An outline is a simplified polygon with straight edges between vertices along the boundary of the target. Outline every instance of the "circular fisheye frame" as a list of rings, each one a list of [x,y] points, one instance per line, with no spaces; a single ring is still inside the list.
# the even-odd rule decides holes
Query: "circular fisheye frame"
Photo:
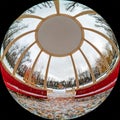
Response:
[[[23,108],[36,115],[43,118],[48,119],[56,119],[67,120],[77,118],[82,116],[90,112],[98,107],[107,98],[114,86],[118,77],[120,62],[118,45],[114,34],[109,26],[101,16],[95,11],[88,7],[84,5],[77,2],[64,0],[58,0],[54,1],[49,1],[43,2],[34,6],[27,10],[17,18],[9,28],[6,34],[2,44],[1,51],[1,58],[0,67],[4,82],[8,90],[13,97]]]

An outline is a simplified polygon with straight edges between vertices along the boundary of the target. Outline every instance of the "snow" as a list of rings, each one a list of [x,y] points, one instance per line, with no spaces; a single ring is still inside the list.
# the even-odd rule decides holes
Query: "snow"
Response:
[[[18,78],[20,81],[25,82],[23,79],[24,78],[19,75],[19,74],[15,74],[16,78]]]
[[[0,55],[2,56],[3,54],[3,46],[2,44]]]

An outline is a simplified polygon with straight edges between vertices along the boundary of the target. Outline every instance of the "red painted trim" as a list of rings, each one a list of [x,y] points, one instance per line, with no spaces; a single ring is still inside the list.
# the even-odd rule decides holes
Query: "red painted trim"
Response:
[[[15,92],[23,94],[27,96],[32,96],[36,98],[42,98],[46,99],[47,97],[48,96],[41,95],[31,92],[23,90],[7,82],[5,82],[5,84],[7,87],[9,89]]]
[[[27,85],[17,80],[6,71],[2,64],[0,64],[0,66],[4,82],[5,82],[7,88],[16,92],[29,96],[33,96],[39,98],[37,97],[42,98],[47,98],[47,90],[37,89]]]
[[[112,72],[107,76],[109,77],[107,77],[103,80],[98,83],[93,85],[90,87],[77,90],[76,91],[76,98],[83,97],[84,97],[97,94],[105,91],[111,88],[113,88],[116,82],[114,82],[116,78],[117,79],[120,67],[120,62],[119,62]],[[107,86],[109,87],[104,87]],[[103,88],[105,89],[100,89]],[[111,84],[112,83],[114,84]]]
[[[101,93],[114,87],[115,84],[117,79],[115,79],[115,80],[106,86],[94,91],[82,94],[74,96],[76,97],[74,98],[81,98],[85,97],[90,96]]]
[[[5,69],[0,62],[1,71],[3,76],[3,79],[5,83],[7,88],[16,92],[29,96],[33,96],[39,98],[47,98],[47,90],[44,90],[33,88],[17,80],[5,70]],[[118,64],[110,74],[103,80],[87,88],[83,88],[83,89],[76,90],[76,97],[74,98],[79,98],[93,95],[103,92],[109,89],[113,88],[116,82],[117,81],[115,81],[118,76],[120,65],[120,61]]]

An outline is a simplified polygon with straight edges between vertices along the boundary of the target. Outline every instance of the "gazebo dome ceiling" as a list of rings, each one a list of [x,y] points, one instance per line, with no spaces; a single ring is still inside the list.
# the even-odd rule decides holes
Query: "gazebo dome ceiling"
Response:
[[[8,31],[5,37],[2,47],[2,61],[5,65],[8,70],[13,76],[21,81],[27,82],[29,84],[33,84],[36,86],[44,88],[59,89],[55,85],[52,86],[52,82],[58,84],[56,85],[63,84],[63,89],[72,88],[70,87],[80,88],[94,84],[101,80],[105,76],[110,72],[110,69],[114,67],[118,59],[118,47],[113,33],[111,29],[101,16],[97,13],[91,9],[81,4],[77,8],[73,11],[69,8],[66,13],[65,8],[64,2],[60,2],[60,10],[57,14],[55,9],[59,9],[54,6],[52,2],[51,3],[50,12],[46,12],[45,8],[39,10],[39,5],[37,5],[23,13],[11,26]],[[8,66],[5,64],[9,64]]]
[[[39,97],[42,95],[46,98],[48,91],[68,91],[72,90],[76,91],[76,98],[87,96],[100,93],[113,87],[116,81],[119,69],[119,50],[118,45],[112,30],[102,17],[95,11],[88,7],[81,4],[70,1],[59,0],[57,1],[52,1],[44,2],[34,6],[27,10],[16,19],[10,27],[8,31],[5,36],[1,49],[1,70],[4,77],[3,77],[8,89],[28,95]]]

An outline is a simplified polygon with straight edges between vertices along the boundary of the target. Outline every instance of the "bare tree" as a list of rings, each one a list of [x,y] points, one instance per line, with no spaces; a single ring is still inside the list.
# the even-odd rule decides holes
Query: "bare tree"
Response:
[[[95,26],[99,28],[104,28],[104,29],[109,37],[110,37],[110,39],[114,40],[115,43],[118,48],[118,46],[117,41],[115,36],[112,30],[109,26],[105,20],[106,19],[104,19],[100,16],[99,15],[89,14],[89,16],[91,16],[95,18],[95,22],[96,22]]]
[[[96,65],[98,68],[101,76],[101,74],[102,74],[107,70],[106,65],[105,65],[103,60],[99,58],[96,60]]]
[[[30,56],[30,52],[28,50],[24,57],[21,61],[18,67],[18,73],[23,76],[25,71],[24,72],[24,67],[21,66],[23,66],[25,62],[31,62]],[[21,53],[25,48],[24,46],[23,49],[20,50]],[[23,69],[22,70],[22,68],[23,68]]]
[[[81,5],[77,2],[72,1],[70,2],[65,4],[66,8],[66,10],[71,12],[74,11],[75,7],[79,7],[80,6],[83,10],[88,9],[88,7],[83,5],[79,6]]]
[[[47,8],[51,8],[53,5],[54,4],[50,1],[45,1],[47,2],[42,2],[42,3],[35,6],[27,10],[26,13],[30,14],[28,13],[33,14],[35,13],[37,8],[42,9],[43,7]]]
[[[16,64],[16,60],[20,58],[19,57],[23,52],[25,50],[26,46],[19,47],[19,44],[14,44],[9,50],[6,55],[6,58],[11,67],[14,68],[15,64]],[[25,56],[22,60],[19,65],[18,70],[19,71],[22,70],[20,68],[24,62],[28,61],[29,63],[30,61],[30,54],[28,51]],[[22,66],[22,68],[23,68],[23,67]],[[19,70],[19,69],[20,69],[20,70]]]
[[[94,74],[96,79],[100,77],[100,72],[98,66],[95,66],[93,69]]]
[[[50,1],[45,1],[47,2],[43,2],[42,5],[44,7],[49,8],[47,7],[51,8],[53,5],[54,4]]]
[[[16,20],[10,27],[7,33],[6,34],[3,43],[4,50],[6,47],[11,41],[14,40],[14,36],[13,36],[15,33],[19,32],[25,28],[29,26],[20,23],[22,23],[22,20]],[[21,25],[20,24],[21,24]]]
[[[39,3],[37,6],[39,9],[43,9],[42,8]]]
[[[7,53],[6,56],[6,60],[7,58],[8,62],[12,68],[14,68],[15,62],[17,58],[18,55],[17,52],[19,48],[18,45],[13,45]]]
[[[78,6],[78,3],[77,2],[73,2],[73,1],[69,3],[64,4],[66,5],[66,10],[71,12],[76,8],[74,7]]]

